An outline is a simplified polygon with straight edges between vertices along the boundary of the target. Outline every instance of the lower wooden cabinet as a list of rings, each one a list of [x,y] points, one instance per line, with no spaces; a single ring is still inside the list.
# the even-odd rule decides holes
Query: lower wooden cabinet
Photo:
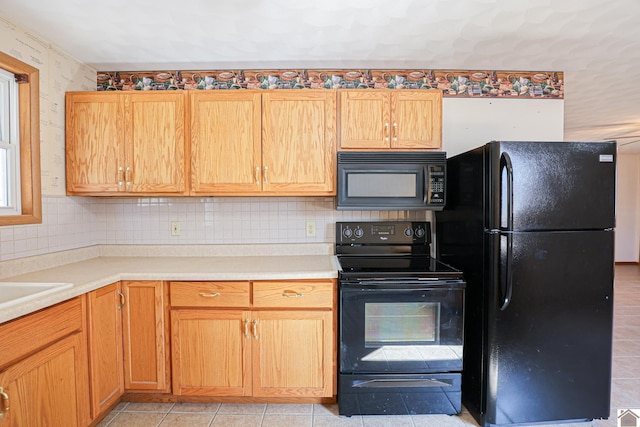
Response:
[[[251,396],[250,350],[250,312],[238,310],[193,310],[173,310],[171,314],[173,378],[173,394],[178,395],[207,396]]]
[[[75,298],[40,311],[0,325],[0,335],[3,339],[0,343],[0,412],[5,416],[0,421],[0,425],[15,427],[65,426],[76,426],[83,427],[89,424],[89,401],[87,363],[87,343],[83,327],[85,311],[84,298]]]
[[[124,392],[122,333],[122,321],[121,310],[124,304],[119,281],[108,286],[103,287],[88,294],[88,335],[90,392],[91,398],[91,415],[93,419],[117,402]]]
[[[335,283],[331,280],[303,281],[241,282],[195,282],[171,282],[171,310],[173,394],[192,396],[242,396],[265,397],[330,397],[334,396],[335,374],[334,315],[333,306]],[[234,293],[244,286],[248,291],[251,286],[253,305],[242,299],[235,299],[241,307],[229,307],[227,302]],[[202,295],[209,295],[207,309],[201,308]],[[185,306],[175,306],[173,295]],[[214,306],[217,298],[222,302],[220,307]],[[188,289],[192,290],[192,298],[188,297]],[[266,297],[258,302],[257,295]]]
[[[170,375],[165,315],[167,308],[163,282],[159,281],[121,281],[98,289],[87,294],[88,304],[87,314],[89,362],[89,379],[91,402],[91,418],[95,419],[116,403],[125,392],[169,392]]]
[[[262,397],[296,397],[301,396],[328,397],[332,396],[333,376],[332,362],[333,350],[333,317],[331,311],[259,311],[253,313],[252,322],[253,335],[252,344],[252,354],[253,396]]]
[[[162,281],[122,281],[122,291],[125,303],[122,310],[123,328],[124,372],[124,388],[126,392],[170,392],[170,368],[168,330],[169,326],[168,317],[168,300]]]

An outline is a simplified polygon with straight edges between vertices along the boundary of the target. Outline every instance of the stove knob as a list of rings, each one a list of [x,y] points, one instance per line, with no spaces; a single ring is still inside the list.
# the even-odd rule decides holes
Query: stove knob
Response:
[[[404,231],[404,235],[407,237],[412,237],[413,235],[413,230],[410,228],[406,228]]]
[[[352,236],[353,232],[350,228],[345,228],[342,233],[345,238],[350,238]]]
[[[357,227],[354,233],[356,238],[360,238],[363,237],[364,233],[363,229],[359,227]]]
[[[425,232],[424,228],[420,227],[418,227],[415,229],[415,233],[416,237],[420,238],[424,237],[425,233]]]

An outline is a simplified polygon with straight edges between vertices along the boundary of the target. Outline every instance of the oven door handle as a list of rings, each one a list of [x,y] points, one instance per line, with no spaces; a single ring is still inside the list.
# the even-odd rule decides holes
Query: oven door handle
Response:
[[[404,388],[427,387],[450,387],[453,385],[452,381],[431,379],[373,379],[354,383],[353,387],[360,388]]]
[[[446,280],[438,279],[419,281],[410,281],[388,279],[386,280],[366,280],[340,281],[340,286],[343,288],[359,290],[369,290],[374,289],[383,291],[387,290],[398,291],[440,290],[465,288],[464,282],[460,280],[444,281]]]

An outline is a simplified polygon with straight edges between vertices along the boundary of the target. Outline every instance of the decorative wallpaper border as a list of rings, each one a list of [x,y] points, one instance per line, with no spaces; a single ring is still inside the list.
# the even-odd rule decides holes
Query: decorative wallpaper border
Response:
[[[298,70],[234,70],[132,71],[98,71],[97,76],[97,90],[179,90],[280,89],[294,89],[315,88],[320,89],[355,88],[359,89],[376,88],[399,89],[438,89],[443,91],[443,95],[449,97],[494,97],[517,98],[564,98],[564,76],[562,72],[554,71],[521,72],[511,71],[449,70]]]

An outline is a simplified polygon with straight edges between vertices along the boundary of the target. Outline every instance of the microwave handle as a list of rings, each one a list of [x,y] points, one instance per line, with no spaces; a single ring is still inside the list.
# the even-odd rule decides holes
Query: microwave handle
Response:
[[[429,168],[428,166],[424,166],[424,189],[423,202],[426,206],[428,200],[428,196],[430,191],[430,177]]]

